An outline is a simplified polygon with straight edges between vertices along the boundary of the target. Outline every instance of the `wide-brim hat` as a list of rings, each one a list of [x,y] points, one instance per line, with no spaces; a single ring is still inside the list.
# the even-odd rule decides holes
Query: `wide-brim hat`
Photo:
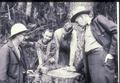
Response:
[[[79,7],[75,7],[73,10],[72,9],[70,13],[71,17],[70,15],[71,19],[70,17],[71,21],[71,22],[75,22],[75,19],[79,16],[83,14],[88,14],[92,11],[90,9],[86,8],[83,6],[77,6]]]
[[[28,31],[28,30],[25,25],[24,25],[21,23],[17,23],[13,25],[11,29],[11,34],[9,38],[10,38],[21,33]]]

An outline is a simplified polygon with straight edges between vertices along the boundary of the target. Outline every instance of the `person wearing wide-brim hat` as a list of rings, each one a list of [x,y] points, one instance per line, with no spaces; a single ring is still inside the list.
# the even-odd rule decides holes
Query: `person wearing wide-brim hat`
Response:
[[[1,47],[0,52],[0,83],[23,83],[23,78],[24,78],[23,76],[26,69],[26,66],[24,60],[24,56],[22,52],[22,50],[20,46],[21,43],[24,39],[24,35],[27,30],[26,26],[20,23],[18,23],[14,24],[11,28],[11,34],[9,38],[11,39],[5,44],[5,45]]]
[[[70,11],[71,22],[75,22],[75,19],[79,16],[83,14],[90,14],[91,12],[91,10],[84,7],[79,6],[77,7],[71,12]]]
[[[77,8],[72,11],[71,21],[74,22],[76,22],[80,27],[84,27],[85,31],[85,42],[84,46],[85,50],[85,55],[83,56],[86,56],[87,64],[91,80],[90,83],[114,83],[115,79],[115,65],[114,60],[117,54],[117,28],[116,24],[112,21],[108,19],[104,16],[103,15],[99,15],[95,17],[92,18],[90,15],[90,10],[89,10],[84,7],[79,7],[81,8]]]

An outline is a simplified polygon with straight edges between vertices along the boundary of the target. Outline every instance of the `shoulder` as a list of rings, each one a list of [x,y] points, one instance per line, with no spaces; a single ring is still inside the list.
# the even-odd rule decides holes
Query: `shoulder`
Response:
[[[72,34],[76,34],[77,32],[78,31],[74,30],[73,29]]]
[[[103,18],[107,18],[103,15],[99,15],[95,17],[98,19]]]
[[[9,48],[14,46],[13,45],[11,41],[8,42],[1,47],[0,50],[3,49]]]
[[[63,34],[64,30],[63,28],[61,28],[57,29],[54,33],[54,37],[56,38],[57,36],[58,38]]]
[[[63,30],[63,28],[60,28],[54,31],[56,32],[53,33],[57,34],[62,32]]]
[[[6,48],[6,51],[8,47],[6,43],[5,45],[4,45],[0,48],[0,52],[5,50]]]
[[[10,48],[11,46],[12,48],[12,44],[10,44],[9,42],[7,43],[0,48],[0,53],[1,55],[6,54],[9,52]]]
[[[36,43],[40,44],[42,41],[42,39],[39,39]]]
[[[95,17],[94,21],[97,23],[99,23],[106,27],[110,27],[110,28],[118,26],[117,25],[117,24],[111,20],[106,17],[102,15],[97,15],[99,16]]]
[[[35,47],[39,47],[42,43],[42,39],[40,39],[35,43]]]
[[[73,33],[76,33],[77,32],[74,28],[73,31]]]
[[[109,19],[103,15],[97,15],[94,20],[95,21],[104,21]]]
[[[56,43],[54,39],[52,40],[51,40],[48,46],[50,46],[51,49],[54,50],[52,49],[56,48]]]
[[[56,43],[55,40],[56,39],[52,39],[50,42],[51,45],[52,43],[52,45]]]

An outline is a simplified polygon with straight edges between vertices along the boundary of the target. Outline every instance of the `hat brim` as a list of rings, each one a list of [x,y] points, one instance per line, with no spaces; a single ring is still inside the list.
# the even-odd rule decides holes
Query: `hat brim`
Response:
[[[16,36],[17,35],[22,34],[20,33],[25,33],[29,30],[27,28],[27,30],[17,33],[13,35],[9,36],[9,38],[12,38]]]
[[[79,12],[73,16],[72,15],[71,22],[75,22],[75,19],[79,16],[83,14],[89,14],[90,12],[90,10],[86,10],[88,11],[83,11]]]

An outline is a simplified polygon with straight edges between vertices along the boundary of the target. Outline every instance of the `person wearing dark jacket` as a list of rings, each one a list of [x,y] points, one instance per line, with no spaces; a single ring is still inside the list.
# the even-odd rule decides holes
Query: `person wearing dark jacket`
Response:
[[[104,16],[103,15],[99,15],[93,18],[90,15],[90,10],[89,10],[84,7],[80,7],[82,8],[77,8],[76,13],[74,11],[74,14],[71,19],[72,22],[76,22],[81,28],[82,26],[85,31],[84,38],[85,42],[84,46],[86,61],[87,65],[86,63],[88,69],[91,81],[88,82],[92,83],[114,83],[115,79],[114,77],[115,75],[115,66],[114,59],[116,58],[117,54],[117,25],[112,21],[108,19]]]
[[[11,29],[11,35],[9,40],[5,45],[1,47],[0,52],[0,83],[23,83],[23,78],[24,78],[23,76],[25,72],[26,68],[26,65],[25,65],[23,52],[20,46],[21,43],[24,39],[24,35],[26,30],[27,32],[27,28],[24,25],[20,23],[17,23],[13,25]]]
[[[68,23],[67,21],[63,27],[56,30],[54,34],[54,37],[56,42],[56,46],[57,50],[56,49],[57,64],[61,66],[61,67],[65,67],[66,70],[75,71],[76,71],[74,64],[76,51],[77,51],[77,33],[75,29],[73,29],[73,25],[69,20]]]

